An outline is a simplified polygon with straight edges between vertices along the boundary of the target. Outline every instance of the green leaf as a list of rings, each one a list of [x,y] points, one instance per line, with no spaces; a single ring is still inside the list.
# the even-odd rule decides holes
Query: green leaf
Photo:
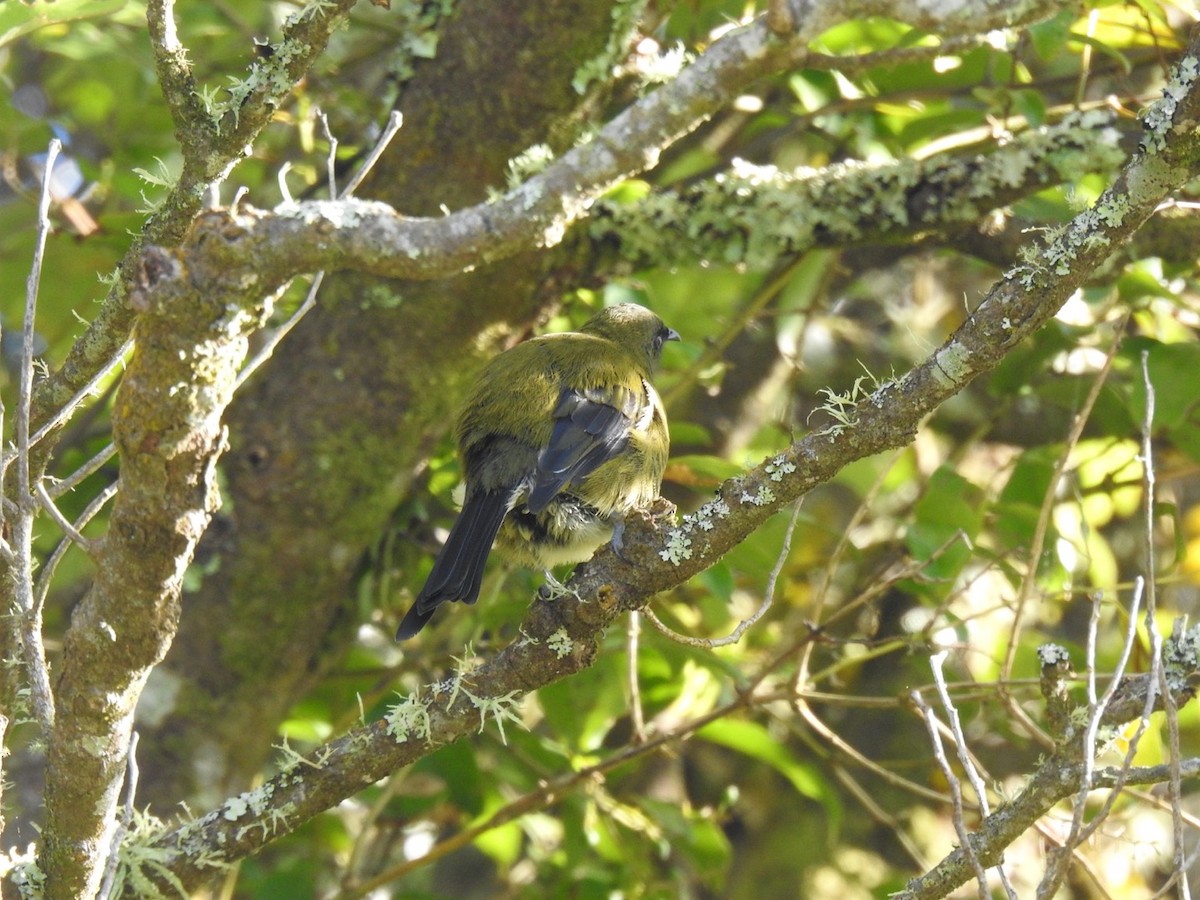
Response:
[[[931,560],[925,571],[929,577],[948,584],[958,573],[970,558],[971,550],[968,544],[977,535],[983,519],[984,503],[982,491],[948,467],[941,467],[931,477],[925,492],[914,508],[914,521],[906,531],[905,542],[912,555],[919,560]],[[960,534],[968,540],[954,542],[955,536]]]
[[[1149,379],[1154,391],[1154,426],[1156,433],[1164,432],[1178,449],[1193,459],[1200,460],[1200,393],[1195,389],[1197,374],[1200,370],[1200,345],[1177,343],[1166,344],[1146,339],[1130,339],[1121,353],[1132,358],[1132,397],[1137,419],[1142,420],[1146,406],[1146,392],[1141,369],[1141,353],[1146,351]]]
[[[1050,19],[1030,26],[1026,32],[1036,53],[1044,60],[1054,59],[1059,56],[1070,35],[1072,26],[1076,20],[1076,12],[1066,8]]]
[[[38,0],[32,3],[20,2],[0,3],[0,47],[44,27],[84,19],[108,16],[121,9],[127,0],[57,0],[53,2]]]
[[[819,802],[832,812],[836,809],[840,816],[840,806],[818,770],[811,765],[797,761],[786,748],[775,739],[766,728],[755,722],[741,720],[721,719],[704,726],[697,734],[700,738],[736,751],[766,764],[784,776],[801,795]]]
[[[609,654],[600,658],[595,665],[578,673],[571,678],[545,686],[538,691],[537,699],[546,717],[547,722],[559,739],[578,752],[591,752],[598,748],[618,718],[624,715],[628,707],[624,684],[623,658],[617,654]]]

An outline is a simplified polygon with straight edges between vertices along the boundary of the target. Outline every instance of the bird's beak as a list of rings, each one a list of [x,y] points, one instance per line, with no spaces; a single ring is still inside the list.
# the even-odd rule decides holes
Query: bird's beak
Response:
[[[666,341],[681,341],[681,337],[678,332],[668,327],[667,332]]]

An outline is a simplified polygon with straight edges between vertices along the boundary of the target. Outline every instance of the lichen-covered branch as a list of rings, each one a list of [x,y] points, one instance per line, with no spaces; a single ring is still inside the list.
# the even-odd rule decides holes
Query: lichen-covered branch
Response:
[[[1002,864],[1005,849],[1058,803],[1083,789],[1108,788],[1119,790],[1128,785],[1162,784],[1171,778],[1171,764],[1146,767],[1113,766],[1095,770],[1085,762],[1083,737],[1083,730],[1068,723],[1071,712],[1086,712],[1086,707],[1072,708],[1065,696],[1065,654],[1058,648],[1043,648],[1051,650],[1042,656],[1042,683],[1048,706],[1063,730],[1058,736],[1058,750],[1040,763],[1021,793],[986,818],[969,837],[971,854],[960,847],[951,852],[930,871],[908,883],[905,890],[893,896],[905,900],[932,900],[945,896],[977,875],[971,856],[986,869]],[[1181,707],[1195,696],[1191,682],[1200,667],[1200,628],[1175,632],[1163,645],[1163,665],[1171,698],[1161,695],[1155,674],[1147,673],[1126,678],[1120,682],[1118,701],[1106,708],[1098,723],[1114,729],[1152,712]],[[1200,758],[1178,760],[1180,773],[1190,778],[1200,774]]]
[[[638,101],[606,125],[590,142],[570,151],[541,174],[514,190],[501,204],[473,209],[455,228],[482,227],[490,236],[478,247],[482,257],[464,253],[453,257],[463,269],[532,244],[553,245],[607,187],[619,179],[652,167],[661,151],[722,108],[758,78],[804,62],[811,40],[836,23],[878,14],[952,37],[1022,24],[1052,15],[1067,4],[1053,0],[1011,5],[985,0],[962,4],[947,13],[921,1],[895,5],[869,0],[815,0],[796,5],[793,32],[785,38],[774,35],[763,17],[719,38],[677,78]],[[183,233],[210,186],[220,181],[245,150],[289,90],[324,47],[333,29],[342,22],[355,0],[314,1],[293,16],[268,60],[258,61],[215,120],[200,121],[198,108],[190,92],[191,76],[170,22],[171,3],[158,0],[147,9],[157,64],[186,151],[181,179],[145,230],[143,240],[171,245]],[[62,367],[39,386],[36,411],[38,420],[49,415],[124,343],[132,320],[121,285],[112,291]],[[398,247],[402,255],[423,249],[424,243]],[[135,241],[123,269],[136,257],[141,245]]]
[[[830,478],[848,462],[909,443],[921,419],[983,372],[993,369],[1004,356],[1045,323],[1106,259],[1137,231],[1164,199],[1197,174],[1200,140],[1196,128],[1200,105],[1197,75],[1200,70],[1200,38],[1197,34],[1178,65],[1162,99],[1147,114],[1143,149],[1133,156],[1101,199],[1044,242],[1030,247],[1017,267],[1006,273],[953,335],[931,356],[897,380],[879,384],[870,394],[852,398],[827,429],[811,434],[733,483],[725,485],[718,499],[687,518],[671,535],[667,554],[687,576],[703,569],[795,498]],[[673,577],[654,587],[656,591],[675,581]]]
[[[780,256],[820,246],[840,246],[899,239],[971,225],[987,212],[1046,186],[1091,171],[1111,171],[1123,157],[1109,113],[1097,111],[1029,132],[989,154],[966,158],[946,155],[919,162],[904,159],[888,165],[843,166],[821,171],[783,172],[773,168],[743,165],[679,193],[652,194],[631,206],[602,202],[590,212],[587,237],[612,252],[620,266],[675,265],[702,259],[764,267]],[[521,209],[525,201],[512,195],[496,203],[479,205],[442,218],[405,217],[384,203],[352,199],[285,204],[270,213],[246,207],[210,215],[225,215],[241,229],[242,265],[254,267],[267,258],[277,279],[319,268],[333,271],[348,269],[386,277],[426,280],[452,275],[480,260],[511,255],[539,239],[545,228]]]
[[[868,242],[909,241],[931,231],[944,232],[971,227],[987,213],[1052,184],[1078,178],[1082,172],[1112,172],[1126,158],[1110,112],[1099,110],[1069,116],[1056,125],[1030,130],[985,154],[970,156],[944,154],[922,160],[902,159],[886,164],[849,164],[788,172],[736,162],[730,171],[675,192],[654,193],[634,204],[601,201],[588,224],[590,238],[607,246],[629,269],[687,264],[697,259],[765,268],[779,257],[823,246],[845,247]]]
[[[187,231],[208,194],[242,158],[295,83],[302,78],[327,45],[330,35],[342,24],[357,0],[319,0],[300,9],[289,19],[276,51],[267,59],[256,59],[228,102],[210,107],[201,101],[186,52],[175,31],[172,0],[154,0],[147,5],[147,24],[161,87],[173,117],[183,156],[183,168],[179,179],[132,242],[117,270],[127,276],[112,287],[96,314],[58,370],[39,382],[34,396],[33,419],[35,427],[48,419],[113,358],[128,338],[135,314],[129,302],[129,273],[134,272],[144,246],[174,246]],[[47,441],[42,452],[48,452],[52,442]]]
[[[113,416],[114,437],[121,455],[120,490],[111,514],[109,531],[95,555],[96,574],[91,588],[75,611],[65,641],[56,698],[66,714],[57,717],[49,744],[45,826],[40,862],[48,898],[92,897],[100,881],[113,829],[118,794],[126,769],[134,707],[152,667],[162,659],[176,630],[184,571],[217,503],[214,466],[225,442],[221,416],[228,403],[250,334],[265,318],[260,284],[226,263],[227,234],[199,228],[183,254],[154,248],[143,256],[130,301],[140,313],[135,331],[136,345],[117,398]]]
[[[717,499],[673,527],[660,518],[629,522],[625,561],[606,551],[578,569],[570,584],[576,593],[534,605],[523,626],[522,637],[485,664],[404,700],[383,720],[361,727],[330,743],[257,789],[164,836],[156,845],[170,854],[169,869],[189,886],[203,881],[212,869],[253,852],[273,838],[436,747],[494,722],[501,727],[516,697],[587,667],[595,656],[604,630],[623,610],[643,607],[653,594],[680,583],[711,564],[781,508],[852,461],[908,442],[925,416],[978,375],[993,368],[1012,349],[1041,326],[1112,251],[1147,219],[1164,197],[1194,175],[1200,148],[1196,127],[1200,107],[1198,35],[1178,67],[1164,98],[1148,115],[1144,149],[1130,161],[1103,197],[1001,280],[964,324],[928,359],[895,382],[880,385],[831,428],[810,435],[741,478],[724,483]],[[1030,797],[1066,797],[1073,785],[1070,766],[1043,773],[1029,785]],[[1153,769],[1127,773],[1129,783],[1162,776]],[[1015,814],[1011,805],[995,813],[998,822]],[[1124,714],[1129,706],[1115,703],[1109,715]],[[1098,772],[1096,785],[1108,776]]]

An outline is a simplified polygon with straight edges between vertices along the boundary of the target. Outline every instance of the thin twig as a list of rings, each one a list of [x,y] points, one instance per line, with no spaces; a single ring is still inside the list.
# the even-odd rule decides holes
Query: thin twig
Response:
[[[31,489],[30,442],[30,420],[34,359],[34,325],[46,240],[51,228],[49,215],[52,172],[62,144],[55,138],[49,144],[38,208],[38,223],[34,255],[28,280],[24,313],[21,370],[19,378],[16,430],[17,450],[16,516],[12,526],[13,575],[17,601],[21,609],[21,635],[34,712],[45,735],[49,738],[54,722],[54,701],[41,631],[41,607],[34,602],[33,579],[33,526],[38,506]]]
[[[986,788],[969,752],[958,711],[949,693],[943,671],[943,667],[948,651],[943,650],[934,654],[929,658],[937,692],[948,718],[955,742],[956,753],[976,795],[981,816],[986,817],[991,813]],[[1002,866],[997,866],[996,869],[1007,896],[1012,900],[1016,900],[1016,895]],[[981,881],[981,888],[986,889],[986,881]]]
[[[97,895],[100,900],[109,900],[113,890],[120,858],[120,848],[131,827],[134,815],[134,805],[139,775],[136,755],[140,734],[135,730],[131,734],[127,757],[127,765],[124,807],[122,817],[113,834],[100,888]]]
[[[393,139],[403,125],[403,116],[399,111],[393,110],[390,115],[387,123],[371,151],[367,155],[359,169],[352,177],[338,197],[342,198],[352,196],[368,174],[374,167]]]
[[[977,889],[980,900],[987,900],[989,895],[986,871],[979,859],[972,844],[970,833],[965,824],[961,785],[946,756],[941,738],[937,719],[932,709],[924,700],[918,691],[911,691],[909,695],[913,702],[920,711],[928,732],[935,759],[946,778],[952,800],[952,821],[959,839],[960,846],[974,871],[977,882]]]
[[[1081,835],[1084,813],[1091,791],[1095,757],[1095,738],[1103,709],[1096,693],[1096,649],[1097,631],[1102,609],[1102,595],[1097,593],[1093,596],[1086,643],[1086,687],[1088,702],[1088,718],[1083,740],[1081,780],[1076,794],[1071,824],[1068,833],[1048,855],[1048,864],[1039,882],[1038,897],[1056,897],[1074,852],[1082,841]],[[1073,741],[1075,734],[1068,724],[1065,733],[1057,736],[1065,742]],[[1136,631],[1136,618],[1130,618],[1131,630]],[[1114,679],[1109,686],[1111,691],[1118,681]],[[1134,604],[1136,608],[1138,590],[1135,594]],[[1106,692],[1106,698],[1112,695]]]
[[[650,736],[645,743],[628,745],[599,762],[543,782],[535,789],[507,803],[483,820],[475,823],[438,843],[423,855],[392,867],[357,885],[346,886],[337,894],[338,900],[349,900],[365,896],[374,890],[473,842],[481,835],[531,812],[551,807],[580,785],[588,783],[612,769],[688,738],[704,726],[729,715],[744,704],[744,698],[727,703],[693,719],[670,731]]]
[[[862,806],[875,821],[882,825],[888,834],[892,835],[921,871],[929,867],[929,861],[908,830],[908,828],[885,810],[867,788],[856,779],[846,767],[831,761],[831,770],[833,775]]]
[[[1103,364],[1097,374],[1082,405],[1074,418],[1070,432],[1064,442],[1063,450],[1055,464],[1046,493],[1039,511],[1029,551],[1029,566],[1014,604],[1014,614],[1000,677],[1001,682],[1010,677],[1020,643],[1019,638],[1023,623],[1024,612],[1037,587],[1037,568],[1045,543],[1055,502],[1057,486],[1065,473],[1073,451],[1078,443],[1095,404],[1106,381],[1120,344],[1128,320],[1127,316],[1116,326],[1112,342]],[[1025,721],[1026,713],[1006,695],[1002,695],[1007,708],[1021,721]]]
[[[338,196],[336,185],[336,155],[338,144],[338,138],[331,132],[327,115],[318,108],[315,112],[315,116],[321,125],[323,133],[327,140],[329,148],[326,158],[327,182],[330,198],[335,200]]]
[[[1166,668],[1162,667],[1159,672],[1159,682],[1164,704],[1164,715],[1167,727],[1168,761],[1169,772],[1168,791],[1171,803],[1172,825],[1174,847],[1172,881],[1178,883],[1178,900],[1190,900],[1190,889],[1182,810],[1183,802],[1180,735],[1178,717],[1178,708],[1173,692],[1168,684]],[[1184,627],[1182,619],[1176,621],[1176,631],[1182,631]],[[1164,884],[1164,891],[1170,886]]]
[[[1145,394],[1145,408],[1142,426],[1142,443],[1145,561],[1147,585],[1147,627],[1152,640],[1159,639],[1156,617],[1156,585],[1154,532],[1157,483],[1153,449],[1153,429],[1157,396],[1148,369],[1148,351],[1143,350],[1140,355],[1141,372]],[[1172,880],[1178,883],[1180,900],[1190,900],[1189,880],[1186,876],[1185,849],[1181,806],[1182,800],[1181,753],[1179,740],[1178,711],[1173,692],[1167,681],[1167,674],[1160,659],[1156,659],[1156,681],[1163,696],[1168,735],[1170,778],[1169,783],[1174,843]],[[1184,622],[1176,620],[1175,634],[1182,634],[1185,630]]]
[[[794,698],[793,707],[813,730],[840,753],[886,782],[897,786],[919,797],[940,804],[947,802],[947,796],[919,783],[906,778],[881,765],[863,754],[839,735],[814,713],[810,706],[800,698]],[[783,725],[793,727],[789,720],[783,718]]]
[[[241,388],[245,383],[272,355],[282,341],[315,306],[317,293],[325,275],[324,271],[318,271],[314,275],[305,299],[297,309],[285,322],[272,332],[259,350],[242,368],[235,381],[235,392]],[[276,293],[277,298],[290,286],[290,282],[280,288]]]
[[[67,538],[85,550],[90,552],[94,546],[94,542],[84,537],[61,512],[49,495],[43,482],[39,481],[35,488],[35,495],[41,507],[47,512]]]
[[[55,499],[71,491],[103,466],[116,455],[116,445],[111,442],[64,479],[51,481],[47,489],[48,496]]]
[[[629,693],[629,704],[633,741],[639,743],[645,740],[645,721],[641,698],[638,671],[638,656],[641,625],[641,613],[635,610],[629,614],[626,635],[627,680]]]
[[[317,271],[314,275],[305,299],[292,315],[281,325],[273,331],[260,349],[244,366],[237,376],[235,390],[240,389],[256,370],[269,359],[283,340],[315,306],[317,294],[325,276],[325,271]],[[349,197],[377,162],[402,125],[403,119],[399,112],[393,111],[382,134],[356,174],[351,179],[341,193],[340,198]],[[335,190],[333,155],[336,149],[336,139],[329,133],[326,122],[326,133],[332,143],[328,161],[331,195]],[[278,289],[277,296],[281,296],[291,282]]]
[[[123,364],[133,345],[132,337],[124,343],[114,356],[99,369],[85,385],[81,388],[41,426],[30,438],[31,446],[40,442],[74,413],[83,402],[90,397],[104,379],[118,366]]]
[[[55,548],[43,566],[36,581],[34,593],[34,605],[39,615],[46,599],[53,576],[59,564],[66,553],[74,544],[70,539],[64,537]],[[86,525],[118,491],[119,483],[114,481],[103,488],[92,500],[71,526],[80,534]]]
[[[1077,814],[1081,823],[1094,767],[1095,746],[1097,733],[1103,721],[1104,714],[1123,682],[1124,673],[1136,639],[1137,627],[1137,616],[1144,587],[1144,580],[1139,576],[1135,582],[1122,652],[1105,692],[1093,707],[1091,699],[1094,695],[1095,665],[1089,660],[1088,684],[1089,700],[1089,717],[1085,740],[1084,760],[1087,781],[1081,781],[1081,792],[1077,797],[1076,806]],[[1120,793],[1119,788],[1111,792],[1104,805],[1088,824],[1078,830],[1077,844],[1087,840],[1107,817]],[[1133,753],[1127,753],[1122,766],[1130,768],[1134,760]],[[1140,739],[1140,733],[1135,733],[1135,738]]]

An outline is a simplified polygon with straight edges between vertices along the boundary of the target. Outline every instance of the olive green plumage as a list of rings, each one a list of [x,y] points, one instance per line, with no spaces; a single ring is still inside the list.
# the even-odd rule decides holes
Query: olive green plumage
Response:
[[[476,602],[485,563],[493,544],[514,562],[537,569],[586,560],[607,540],[619,544],[622,519],[630,510],[650,504],[658,495],[670,447],[665,412],[650,380],[664,342],[679,339],[655,314],[637,305],[623,304],[603,309],[577,332],[546,335],[522,343],[493,359],[480,373],[459,415],[455,432],[466,484],[464,506],[436,560],[427,582],[396,632],[399,641],[417,634],[442,602]]]

